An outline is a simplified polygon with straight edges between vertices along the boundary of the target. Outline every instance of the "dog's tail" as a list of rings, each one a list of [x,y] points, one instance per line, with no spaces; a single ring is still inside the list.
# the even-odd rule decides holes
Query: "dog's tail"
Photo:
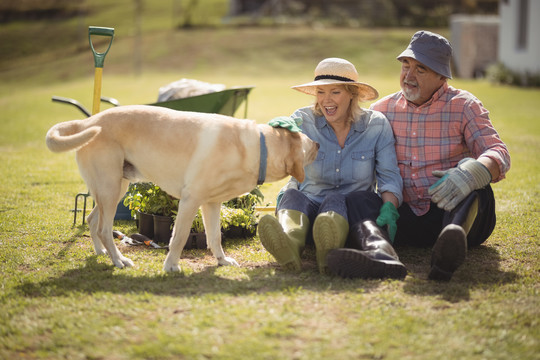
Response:
[[[48,148],[53,152],[63,152],[73,150],[82,147],[88,143],[101,132],[101,126],[93,126],[86,128],[84,120],[73,120],[71,121],[63,122],[55,125],[49,130],[46,136],[46,143]]]

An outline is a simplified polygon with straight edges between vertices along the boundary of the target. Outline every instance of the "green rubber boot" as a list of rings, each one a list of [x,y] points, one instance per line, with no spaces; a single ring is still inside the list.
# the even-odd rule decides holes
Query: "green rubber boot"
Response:
[[[328,273],[326,257],[329,251],[334,249],[341,248],[345,245],[349,230],[349,225],[347,220],[339,214],[333,211],[329,211],[320,214],[316,217],[313,228],[313,237],[316,249],[316,255],[319,271],[322,275]]]
[[[300,255],[304,248],[307,234],[310,225],[308,217],[304,213],[294,210],[288,210],[284,209],[278,211],[277,218],[270,215],[266,215],[261,218],[258,225],[258,231],[261,242],[265,248],[277,261],[282,267],[288,270],[301,271],[301,265]]]

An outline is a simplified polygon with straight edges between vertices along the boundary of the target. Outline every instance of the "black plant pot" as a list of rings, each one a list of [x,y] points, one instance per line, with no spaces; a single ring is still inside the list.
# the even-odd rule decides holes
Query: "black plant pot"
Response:
[[[192,236],[194,236],[195,243],[197,248],[200,249],[206,249],[207,247],[206,234],[204,233],[193,233]]]
[[[172,227],[173,221],[172,217],[153,215],[154,227],[154,235],[153,240],[158,243],[169,244],[172,233]]]
[[[138,221],[139,233],[151,239],[155,238],[154,237],[154,220],[153,215],[141,212],[139,212],[138,215]]]
[[[253,228],[253,230],[249,230],[243,227],[237,226],[230,226],[229,229],[224,232],[225,237],[228,238],[245,238],[252,237],[255,235],[256,231],[256,227]]]
[[[203,233],[198,233],[190,232],[188,236],[188,238],[184,247],[185,250],[196,249],[205,249],[207,248],[206,241],[206,235],[203,231]]]

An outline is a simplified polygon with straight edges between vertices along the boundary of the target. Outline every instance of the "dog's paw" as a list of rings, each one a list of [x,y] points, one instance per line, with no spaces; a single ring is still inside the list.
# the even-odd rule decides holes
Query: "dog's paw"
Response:
[[[123,263],[125,267],[133,267],[135,266],[134,262],[130,259],[126,257],[122,256],[120,259],[122,263]]]
[[[164,271],[168,273],[177,273],[182,271],[182,270],[179,264],[167,265],[166,263],[163,268]]]
[[[107,250],[103,247],[104,248],[97,249],[95,248],[96,255],[100,256],[101,255],[108,255],[108,254]]]
[[[126,267],[132,267],[134,266],[134,262],[130,259],[126,257],[122,256],[116,260],[113,260],[113,264],[117,267],[121,269],[125,268]]]
[[[237,262],[237,261],[230,257],[226,257],[222,258],[218,258],[218,265],[221,266],[234,266],[239,267],[239,265]]]

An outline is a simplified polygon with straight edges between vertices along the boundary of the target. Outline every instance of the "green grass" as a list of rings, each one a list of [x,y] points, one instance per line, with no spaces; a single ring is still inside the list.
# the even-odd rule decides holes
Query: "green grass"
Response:
[[[74,108],[50,102],[51,95],[71,96],[91,107],[93,63],[87,49],[54,59],[45,49],[33,60],[23,53],[12,65],[0,68],[0,75],[5,81],[0,84],[0,170],[3,175],[0,199],[0,359],[398,359],[537,359],[540,351],[539,297],[540,163],[540,124],[535,106],[540,98],[540,90],[493,86],[483,81],[452,80],[451,85],[468,89],[484,102],[498,131],[511,150],[512,168],[506,180],[494,185],[497,202],[498,225],[486,244],[469,252],[467,261],[447,285],[426,281],[430,257],[430,249],[397,249],[410,272],[405,281],[347,280],[318,275],[313,248],[306,251],[301,274],[282,272],[256,238],[226,240],[225,251],[240,263],[240,268],[218,267],[208,250],[186,250],[180,261],[183,274],[163,274],[164,250],[119,247],[137,263],[135,269],[114,269],[108,257],[94,256],[87,226],[72,226],[74,194],[85,190],[72,154],[53,154],[47,150],[43,139],[49,126],[81,116]],[[117,37],[104,67],[103,94],[115,97],[125,104],[154,102],[158,87],[183,77],[223,83],[228,86],[256,85],[249,99],[248,116],[263,123],[272,117],[287,114],[312,100],[288,87],[311,79],[314,66],[324,56],[343,56],[354,61],[363,79],[385,94],[398,90],[396,53],[406,44],[413,30],[328,29],[324,31],[302,28],[274,29],[270,28],[202,29],[171,33],[152,20],[144,40],[143,73],[133,76],[131,59],[133,38]],[[262,186],[268,202],[273,200],[283,181]],[[117,222],[114,227],[128,234],[136,231],[133,222]]]

